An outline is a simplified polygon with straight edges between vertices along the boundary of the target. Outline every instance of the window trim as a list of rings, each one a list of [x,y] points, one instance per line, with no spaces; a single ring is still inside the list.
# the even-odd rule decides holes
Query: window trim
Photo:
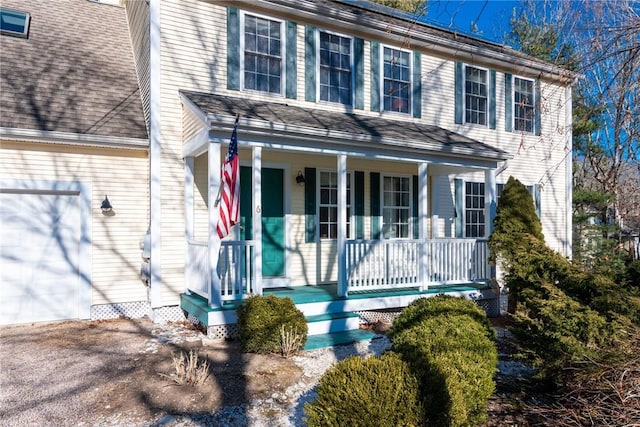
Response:
[[[490,90],[489,82],[490,76],[490,69],[485,67],[464,63],[463,62],[462,73],[462,123],[480,127],[485,128],[489,128],[489,121],[490,108],[489,104]],[[466,120],[466,112],[467,104],[466,99],[467,95],[466,88],[466,71],[467,67],[478,69],[486,72],[486,77],[485,82],[487,90],[486,101],[486,123],[484,124],[470,122]]]
[[[24,22],[23,31],[19,32],[6,29],[0,29],[0,34],[14,37],[28,39],[29,35],[30,27],[30,22],[31,18],[30,13],[14,9],[4,7],[0,7],[0,12],[7,12],[15,14],[24,15]]]
[[[335,173],[337,178],[338,173],[336,169],[324,168],[318,168],[316,171],[316,195],[317,199],[316,208],[316,214],[317,242],[326,242],[337,241],[338,237],[334,238],[329,237],[327,238],[322,238],[320,230],[320,211],[321,205],[330,206],[321,202],[321,173]],[[348,215],[347,220],[351,225],[351,227],[347,229],[347,234],[344,238],[351,239],[355,234],[355,216],[354,212],[355,204],[354,193],[355,195],[354,186],[354,177],[355,173],[351,170],[347,170],[347,180],[348,188],[350,188],[350,196],[347,200],[347,206],[351,206],[351,215]]]
[[[315,53],[316,59],[315,63],[316,75],[316,98],[317,102],[329,105],[342,106],[353,108],[355,100],[355,83],[356,77],[355,62],[354,41],[355,37],[350,35],[324,29],[317,28],[315,32],[315,39],[316,49]],[[351,76],[350,81],[350,103],[344,104],[340,102],[336,102],[321,100],[320,93],[320,80],[321,71],[320,54],[321,46],[320,33],[325,33],[341,37],[348,38],[350,41],[350,72]]]
[[[511,104],[512,112],[511,116],[512,126],[513,132],[520,132],[529,135],[536,135],[537,130],[536,127],[536,80],[534,79],[517,75],[511,75],[511,98],[512,106]],[[531,119],[532,123],[532,130],[531,132],[524,130],[516,129],[516,104],[515,95],[516,89],[515,80],[516,78],[522,80],[530,81],[532,84],[532,111],[533,115]]]
[[[378,213],[380,217],[380,240],[412,240],[413,236],[413,227],[417,226],[412,219],[413,205],[413,194],[412,175],[402,174],[386,174],[382,173],[380,176],[380,212]],[[408,215],[407,220],[408,227],[407,230],[407,237],[393,237],[389,238],[385,237],[385,228],[384,211],[385,207],[384,194],[384,182],[385,178],[403,178],[408,180],[408,188],[409,202],[407,208]]]
[[[398,115],[404,117],[413,117],[413,91],[415,83],[413,77],[413,71],[415,67],[413,51],[409,49],[399,47],[388,44],[380,43],[378,55],[379,55],[379,86],[378,90],[380,98],[380,113],[385,114]],[[387,48],[407,53],[409,56],[409,80],[408,101],[408,112],[393,111],[385,110],[384,107],[384,100],[385,96],[384,91],[384,83],[385,79],[384,72],[384,49]]]
[[[240,73],[239,77],[241,90],[266,96],[277,97],[284,97],[286,88],[286,21],[282,19],[276,18],[266,15],[240,10],[239,16],[240,28]],[[279,22],[280,26],[280,41],[281,45],[280,54],[280,74],[281,78],[280,91],[279,93],[262,91],[245,87],[245,16],[247,15],[262,19]]]

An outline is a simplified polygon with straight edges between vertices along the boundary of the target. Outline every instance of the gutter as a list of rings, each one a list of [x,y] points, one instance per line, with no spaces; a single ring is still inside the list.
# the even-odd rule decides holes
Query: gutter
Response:
[[[148,151],[149,147],[149,139],[118,137],[103,135],[84,134],[65,132],[35,130],[29,129],[0,127],[0,139],[18,141],[35,142],[49,144],[60,144],[89,147],[138,150]]]

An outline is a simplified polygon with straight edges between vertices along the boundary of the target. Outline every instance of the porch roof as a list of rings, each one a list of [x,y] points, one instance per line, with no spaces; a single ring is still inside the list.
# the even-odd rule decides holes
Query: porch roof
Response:
[[[305,108],[283,103],[259,101],[242,98],[180,90],[184,104],[204,120],[210,129],[223,131],[226,138],[235,120],[236,114],[240,115],[240,127],[243,134],[259,133],[264,135],[266,130],[272,136],[296,138],[303,140],[314,139],[325,147],[332,143],[338,148],[348,146],[349,150],[361,150],[399,151],[417,156],[458,157],[472,158],[492,162],[503,161],[513,157],[506,152],[465,136],[440,127],[412,121],[390,119],[385,117]]]

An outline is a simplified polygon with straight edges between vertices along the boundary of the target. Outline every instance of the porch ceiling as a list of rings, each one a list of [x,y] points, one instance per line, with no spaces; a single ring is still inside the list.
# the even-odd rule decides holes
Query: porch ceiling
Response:
[[[281,103],[260,101],[188,91],[180,91],[184,104],[200,117],[205,117],[211,134],[220,132],[226,140],[235,120],[236,114],[240,114],[240,125],[243,135],[260,139],[276,138],[282,143],[314,145],[325,150],[330,147],[339,152],[355,152],[370,153],[374,151],[385,153],[400,153],[405,156],[427,160],[431,158],[455,158],[486,162],[490,164],[506,160],[511,157],[508,153],[481,142],[442,128],[413,121],[395,120],[382,117],[305,108]]]

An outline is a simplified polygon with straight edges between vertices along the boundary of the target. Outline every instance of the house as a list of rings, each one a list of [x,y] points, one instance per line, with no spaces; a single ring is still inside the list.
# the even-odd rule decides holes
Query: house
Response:
[[[312,334],[353,328],[354,318],[375,316],[375,310],[401,307],[420,297],[446,293],[475,299],[488,308],[494,307],[498,292],[491,284],[496,272],[488,263],[487,239],[501,186],[512,175],[531,188],[548,245],[568,256],[571,252],[571,90],[575,74],[500,45],[427,25],[404,13],[366,2],[258,0],[252,1],[151,0],[124,2],[148,139],[148,234],[143,249],[148,263],[148,304],[154,318],[169,318],[184,313],[207,326],[214,336],[233,334],[236,305],[250,294],[290,295],[309,319]],[[217,237],[220,168],[236,123],[240,164],[240,223],[220,242]],[[129,265],[139,264],[140,252],[122,260]],[[112,205],[120,202],[119,198],[109,192]],[[141,231],[129,235],[137,244]],[[92,206],[101,200],[99,189]]]
[[[141,317],[150,313],[146,288],[139,278],[141,254],[139,245],[148,227],[148,196],[149,144],[124,8],[90,1],[3,0],[0,6],[2,25],[0,42],[0,324],[123,316]]]

